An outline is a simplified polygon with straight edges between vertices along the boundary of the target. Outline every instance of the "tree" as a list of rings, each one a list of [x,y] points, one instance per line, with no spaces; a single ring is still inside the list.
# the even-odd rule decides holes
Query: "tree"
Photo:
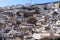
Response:
[[[30,18],[27,20],[27,24],[28,23],[36,24],[37,20],[34,18]]]
[[[50,30],[50,29],[49,25],[48,27],[45,27],[45,30]]]

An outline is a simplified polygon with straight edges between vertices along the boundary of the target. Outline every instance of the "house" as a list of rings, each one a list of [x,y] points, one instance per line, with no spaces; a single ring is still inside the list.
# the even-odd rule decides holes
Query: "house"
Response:
[[[22,40],[18,37],[16,37],[15,40]]]
[[[46,20],[44,19],[45,17],[39,14],[33,14],[33,16],[39,21],[37,22],[42,21]]]
[[[35,33],[31,36],[35,39],[40,40],[42,38],[40,33]]]

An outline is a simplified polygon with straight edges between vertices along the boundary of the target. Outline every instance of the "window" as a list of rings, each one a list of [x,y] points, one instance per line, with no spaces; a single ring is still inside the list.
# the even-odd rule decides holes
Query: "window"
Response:
[[[17,16],[21,16],[21,15],[18,11],[16,14]]]
[[[60,7],[60,2],[59,4],[59,9]]]
[[[48,10],[47,5],[45,5],[44,10]]]

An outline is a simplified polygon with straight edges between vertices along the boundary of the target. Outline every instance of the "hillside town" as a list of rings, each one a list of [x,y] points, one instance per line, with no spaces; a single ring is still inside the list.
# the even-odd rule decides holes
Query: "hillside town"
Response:
[[[0,7],[0,36],[2,40],[54,40],[56,38],[60,38],[60,1],[56,1],[58,2],[52,2],[40,4],[36,4],[30,5],[28,4],[24,5],[20,5],[22,4],[8,6],[4,7]]]

